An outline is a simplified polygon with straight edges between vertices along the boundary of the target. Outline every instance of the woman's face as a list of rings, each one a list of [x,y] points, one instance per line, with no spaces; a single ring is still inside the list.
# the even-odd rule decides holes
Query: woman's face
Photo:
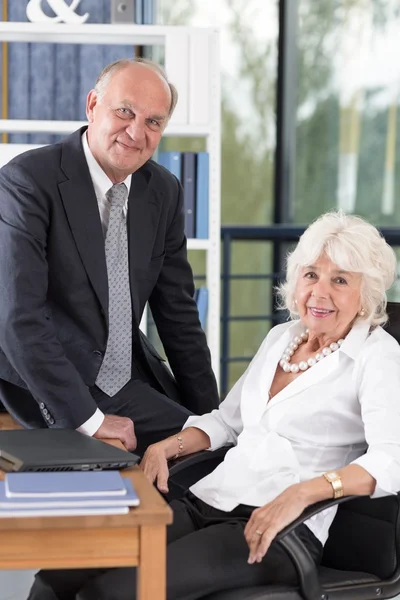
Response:
[[[361,274],[342,270],[329,259],[326,255],[322,255],[314,264],[301,268],[295,292],[295,297],[300,318],[306,327],[315,335],[338,339],[347,334],[357,314],[361,309],[360,291],[362,279]]]

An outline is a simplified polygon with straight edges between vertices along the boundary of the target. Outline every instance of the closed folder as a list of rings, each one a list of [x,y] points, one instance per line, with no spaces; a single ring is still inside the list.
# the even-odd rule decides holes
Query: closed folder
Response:
[[[118,471],[105,471],[81,472],[77,472],[9,473],[5,474],[5,492],[7,497],[14,498],[49,498],[54,497],[79,496],[83,497],[88,496],[122,496],[126,495],[126,487],[123,479]]]
[[[133,487],[132,482],[128,479],[124,479],[125,489],[125,495],[121,496],[114,496],[110,495],[100,496],[85,495],[87,496],[72,495],[68,495],[56,497],[9,497],[6,495],[5,482],[0,481],[0,509],[18,509],[49,508],[60,509],[65,508],[94,507],[109,507],[118,506],[122,507],[135,506],[139,505],[139,499]]]

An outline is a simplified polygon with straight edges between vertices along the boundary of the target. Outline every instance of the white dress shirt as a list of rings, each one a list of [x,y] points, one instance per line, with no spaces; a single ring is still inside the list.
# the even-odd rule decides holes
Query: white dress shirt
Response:
[[[86,130],[82,135],[82,143],[85,156],[94,188],[98,204],[103,231],[105,237],[107,232],[110,209],[110,203],[106,195],[109,189],[114,185],[95,159],[88,145]],[[104,419],[104,415],[100,409],[96,409],[95,413],[76,430],[82,433],[91,436],[99,429]],[[128,199],[131,183],[132,175],[130,175],[121,183],[125,183],[128,193],[125,205],[123,210],[126,218],[128,207]]]
[[[319,476],[325,472],[343,467],[350,463],[360,465],[377,480],[373,497],[396,493],[400,488],[400,347],[394,338],[378,326],[370,333],[368,323],[359,322],[354,325],[340,348],[304,372],[268,401],[268,395],[279,360],[292,338],[305,330],[299,320],[276,326],[270,331],[250,365],[217,410],[202,416],[190,416],[183,428],[194,426],[206,432],[211,439],[210,451],[227,444],[235,444],[227,453],[224,461],[211,473],[190,488],[195,495],[211,506],[229,512],[241,503],[258,507],[271,501],[290,485]],[[320,541],[325,544],[336,510],[333,506],[305,522]]]

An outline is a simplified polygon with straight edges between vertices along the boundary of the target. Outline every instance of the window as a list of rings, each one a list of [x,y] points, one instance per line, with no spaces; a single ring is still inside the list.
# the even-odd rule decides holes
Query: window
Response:
[[[361,215],[377,225],[391,225],[399,222],[400,212],[399,194],[400,190],[399,114],[400,82],[397,63],[400,50],[400,6],[397,0],[300,0],[298,7],[297,68],[296,154],[294,191],[292,201],[292,218],[295,222],[307,223],[328,209],[339,208]]]

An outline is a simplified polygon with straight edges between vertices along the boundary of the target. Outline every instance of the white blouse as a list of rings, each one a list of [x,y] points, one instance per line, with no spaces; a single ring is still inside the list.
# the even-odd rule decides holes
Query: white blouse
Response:
[[[362,321],[355,324],[340,348],[301,374],[268,402],[268,394],[281,355],[294,336],[305,330],[298,320],[275,326],[269,333],[246,371],[232,389],[219,408],[205,415],[189,417],[183,428],[194,426],[206,432],[211,439],[211,451],[227,444],[235,444],[217,468],[190,488],[195,495],[213,507],[229,512],[241,503],[258,507],[271,501],[290,485],[319,476],[327,471],[340,468],[351,463],[360,465],[376,479],[376,487],[372,498],[395,493],[400,489],[400,347],[396,340],[379,326],[370,333],[368,324]],[[325,544],[336,510],[333,506],[305,522],[320,541]]]

